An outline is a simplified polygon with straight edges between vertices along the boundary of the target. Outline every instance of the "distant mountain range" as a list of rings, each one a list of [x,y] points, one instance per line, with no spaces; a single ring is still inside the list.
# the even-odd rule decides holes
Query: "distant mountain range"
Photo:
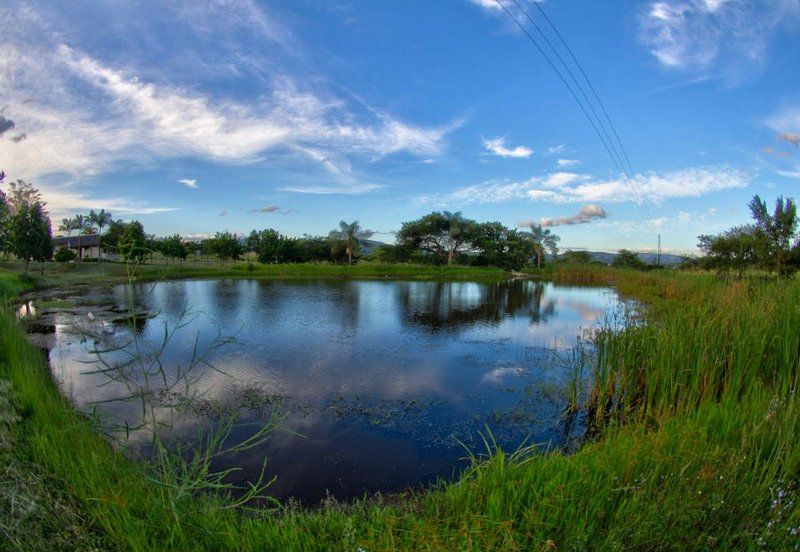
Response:
[[[599,252],[587,251],[593,260],[599,262],[610,265],[614,260],[618,254],[606,252]],[[663,266],[668,266],[680,264],[685,258],[677,255],[662,253],[661,256],[661,262]],[[638,253],[637,256],[644,262],[648,264],[655,264],[657,260],[657,253],[646,252],[648,253]]]

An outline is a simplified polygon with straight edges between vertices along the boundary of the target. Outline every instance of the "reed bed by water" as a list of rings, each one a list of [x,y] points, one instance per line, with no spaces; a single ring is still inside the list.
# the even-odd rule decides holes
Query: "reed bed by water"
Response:
[[[800,412],[796,395],[800,344],[800,281],[758,280],[726,281],[709,274],[643,273],[573,266],[574,280],[567,271],[553,271],[552,278],[562,282],[614,283],[622,294],[647,304],[643,312],[599,333],[584,400],[577,406],[596,432],[576,454],[538,453],[531,447],[511,452],[496,449],[487,432],[486,451],[475,451],[473,465],[459,479],[398,497],[373,498],[345,505],[329,501],[311,511],[290,506],[266,510],[230,509],[231,499],[212,493],[185,493],[176,486],[162,485],[149,466],[133,463],[108,446],[86,419],[75,412],[55,390],[43,357],[27,343],[12,315],[0,314],[0,376],[12,390],[18,420],[13,424],[14,456],[46,473],[48,484],[74,501],[86,528],[85,538],[103,549],[282,550],[539,550],[794,549],[800,540]],[[14,535],[22,539],[26,528],[22,522]],[[23,281],[4,289],[24,287]]]

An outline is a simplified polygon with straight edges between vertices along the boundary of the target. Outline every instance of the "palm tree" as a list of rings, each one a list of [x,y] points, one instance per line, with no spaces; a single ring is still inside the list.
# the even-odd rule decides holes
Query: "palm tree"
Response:
[[[73,229],[78,231],[78,258],[83,261],[82,241],[81,237],[83,233],[84,228],[87,226],[88,220],[84,215],[78,214],[73,219]]]
[[[339,224],[339,229],[331,231],[329,235],[330,238],[345,242],[345,249],[348,256],[348,264],[352,265],[352,259],[353,253],[358,251],[360,239],[366,239],[372,236],[373,232],[369,230],[362,230],[357,220],[349,223],[343,220]]]
[[[62,232],[66,233],[67,237],[71,237],[72,232],[75,228],[73,219],[64,218],[60,223],[58,229],[61,233]]]
[[[551,232],[549,229],[544,228],[540,225],[534,224],[530,224],[531,234],[531,238],[533,242],[534,249],[537,259],[537,268],[541,268],[542,259],[546,248],[553,256],[557,255],[558,251],[557,243],[560,241],[560,237]]]
[[[91,211],[88,217],[90,222],[97,227],[99,236],[98,241],[98,260],[101,260],[100,250],[100,246],[102,239],[102,232],[104,227],[110,225],[113,219],[111,213],[101,209],[99,212]]]

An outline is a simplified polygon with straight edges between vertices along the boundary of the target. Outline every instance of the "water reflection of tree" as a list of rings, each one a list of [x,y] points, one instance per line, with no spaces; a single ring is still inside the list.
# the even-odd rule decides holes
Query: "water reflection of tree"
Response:
[[[545,287],[544,283],[522,280],[514,280],[490,284],[439,282],[412,283],[398,284],[396,294],[402,316],[401,322],[407,326],[420,326],[429,331],[455,330],[478,324],[498,325],[505,317],[524,314],[529,316],[532,324],[543,322],[555,314],[555,301],[547,301],[543,303]]]

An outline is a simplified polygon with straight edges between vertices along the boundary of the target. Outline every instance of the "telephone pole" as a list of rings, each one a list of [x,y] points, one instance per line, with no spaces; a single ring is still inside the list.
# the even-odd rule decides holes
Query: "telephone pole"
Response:
[[[657,258],[657,266],[661,268],[661,237],[659,233],[658,235],[658,239]]]

